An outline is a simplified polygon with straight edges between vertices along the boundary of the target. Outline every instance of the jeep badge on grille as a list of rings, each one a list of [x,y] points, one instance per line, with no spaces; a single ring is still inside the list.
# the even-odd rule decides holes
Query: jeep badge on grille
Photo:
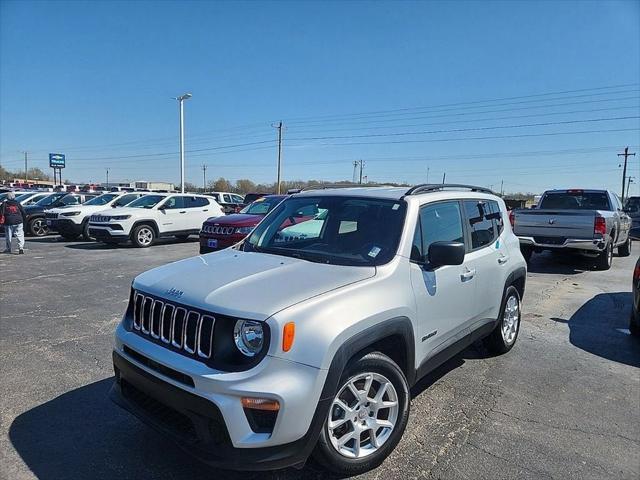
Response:
[[[164,294],[178,298],[180,298],[183,294],[185,292],[176,289],[174,288],[169,288]]]

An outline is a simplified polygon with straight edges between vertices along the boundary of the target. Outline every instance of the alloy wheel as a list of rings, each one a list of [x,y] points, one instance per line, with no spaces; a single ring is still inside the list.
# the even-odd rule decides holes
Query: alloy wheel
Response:
[[[514,295],[510,295],[506,302],[503,315],[501,329],[504,342],[508,345],[514,342],[517,334],[520,316],[520,307],[518,298]]]
[[[329,414],[327,425],[329,435],[332,445],[338,453],[348,458],[362,458],[372,454],[380,449],[390,437],[397,423],[399,411],[399,404],[397,391],[391,381],[381,374],[370,372],[357,375],[351,378],[343,385],[333,401]]]
[[[147,227],[142,227],[144,228],[139,229],[137,233],[137,240],[139,244],[143,246],[147,246],[150,245],[153,239],[153,233],[151,229]]]
[[[32,232],[37,236],[43,236],[47,234],[48,232],[48,228],[46,225],[45,221],[42,219],[37,219],[33,222],[32,227]]]

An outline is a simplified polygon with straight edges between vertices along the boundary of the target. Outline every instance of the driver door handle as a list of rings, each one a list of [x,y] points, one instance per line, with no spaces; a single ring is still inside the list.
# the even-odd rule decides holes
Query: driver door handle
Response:
[[[476,272],[475,268],[471,270],[467,269],[460,275],[462,281],[467,281],[471,280],[475,276]]]
[[[182,214],[186,213],[186,211],[181,211],[178,213]]]
[[[503,255],[498,258],[498,263],[501,265],[503,265],[507,263],[510,257],[506,256]]]

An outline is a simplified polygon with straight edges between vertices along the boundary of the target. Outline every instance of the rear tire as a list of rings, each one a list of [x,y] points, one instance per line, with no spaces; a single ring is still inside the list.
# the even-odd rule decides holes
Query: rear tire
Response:
[[[131,239],[135,246],[142,248],[146,248],[151,246],[155,242],[156,236],[155,231],[153,227],[147,224],[143,224],[135,227],[131,235]]]
[[[631,253],[631,245],[632,241],[630,235],[624,245],[622,245],[618,247],[618,256],[622,257],[626,257],[630,255]]]
[[[521,321],[521,304],[520,295],[517,289],[512,285],[506,289],[502,302],[498,323],[493,331],[484,341],[485,345],[492,353],[499,354],[503,354],[509,351],[515,345],[519,332]]]
[[[613,259],[613,243],[611,240],[603,252],[599,254],[596,258],[596,270],[609,270],[611,267]]]
[[[402,370],[387,356],[378,352],[371,352],[359,358],[352,359],[346,366],[340,381],[338,389],[323,425],[322,430],[313,454],[314,459],[325,469],[340,475],[349,476],[361,474],[378,467],[393,450],[400,440],[407,424],[409,413],[409,390],[408,383]],[[357,397],[353,392],[350,385],[359,393]],[[344,442],[345,436],[350,438]]]

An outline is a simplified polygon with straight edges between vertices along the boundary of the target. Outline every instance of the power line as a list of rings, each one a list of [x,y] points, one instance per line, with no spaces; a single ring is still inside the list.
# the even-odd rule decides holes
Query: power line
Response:
[[[327,119],[334,119],[346,116],[361,115],[367,115],[400,112],[427,109],[457,106],[465,106],[483,103],[490,103],[503,101],[554,95],[562,95],[570,93],[577,93],[591,91],[608,90],[638,86],[638,83],[629,83],[610,86],[605,86],[589,88],[549,92],[493,99],[471,101],[415,107],[409,107],[397,109],[371,111],[367,112],[351,113],[301,117],[289,117],[291,121],[297,120],[314,119],[322,118]],[[604,94],[617,92],[605,92]]]
[[[623,117],[617,117],[601,118],[578,120],[572,120],[553,122],[543,122],[535,123],[497,126],[442,130],[403,132],[355,135],[334,136],[312,137],[292,137],[291,140],[317,140],[340,139],[365,138],[390,137],[398,136],[417,135],[444,133],[457,133],[473,131],[481,131],[503,129],[532,127],[573,124],[588,123],[635,119],[640,119],[640,116],[625,116]]]

